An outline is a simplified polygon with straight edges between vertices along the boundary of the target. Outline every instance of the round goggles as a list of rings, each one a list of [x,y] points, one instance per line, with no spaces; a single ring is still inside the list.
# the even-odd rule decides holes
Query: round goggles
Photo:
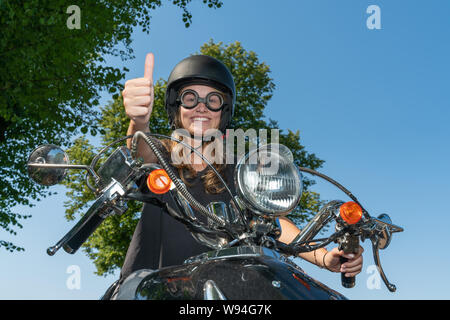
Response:
[[[182,92],[178,100],[183,107],[187,109],[192,109],[196,107],[200,102],[204,103],[208,109],[214,112],[220,111],[224,104],[224,100],[221,94],[217,92],[211,92],[204,98],[200,98],[197,92],[193,90],[189,89]]]

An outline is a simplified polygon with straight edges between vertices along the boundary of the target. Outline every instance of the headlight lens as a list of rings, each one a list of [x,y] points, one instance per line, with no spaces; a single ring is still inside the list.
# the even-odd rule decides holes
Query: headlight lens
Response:
[[[297,167],[293,162],[293,157],[291,152],[286,146],[278,144],[269,144],[252,151],[247,154],[238,162],[235,172],[235,179],[236,189],[247,207],[249,209],[257,214],[267,216],[267,215],[278,216],[287,214],[298,205],[302,192],[302,181],[301,174]]]

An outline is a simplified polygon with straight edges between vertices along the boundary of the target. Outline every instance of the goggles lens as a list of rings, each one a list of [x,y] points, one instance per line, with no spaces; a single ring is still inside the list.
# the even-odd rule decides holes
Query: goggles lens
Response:
[[[181,94],[180,99],[181,105],[187,109],[191,109],[197,106],[199,102],[203,102],[211,111],[218,111],[222,108],[223,104],[223,98],[221,94],[217,92],[211,92],[204,98],[200,98],[197,92],[193,90],[186,90]]]

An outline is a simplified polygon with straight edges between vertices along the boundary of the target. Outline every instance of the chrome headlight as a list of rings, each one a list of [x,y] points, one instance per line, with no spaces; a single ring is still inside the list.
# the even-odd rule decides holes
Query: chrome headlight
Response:
[[[251,151],[239,160],[235,170],[234,176],[236,188],[240,198],[248,209],[259,215],[268,216],[279,216],[286,215],[297,206],[301,198],[303,186],[301,174],[297,167],[294,163],[292,153],[286,146],[278,144],[270,144],[261,147],[255,150]]]

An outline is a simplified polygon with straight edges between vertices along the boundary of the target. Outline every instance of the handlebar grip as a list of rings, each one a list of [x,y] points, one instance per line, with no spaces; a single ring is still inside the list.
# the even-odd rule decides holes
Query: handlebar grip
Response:
[[[345,272],[342,272],[341,275],[341,282],[343,287],[348,288],[353,288],[355,285],[355,276],[350,277],[346,277],[345,274]],[[340,259],[341,264],[346,262],[349,260],[346,258],[341,256]]]
[[[104,220],[106,218],[97,213],[88,218],[88,219],[81,228],[81,229],[68,240],[63,247],[67,253],[74,254],[89,237],[98,227]]]

